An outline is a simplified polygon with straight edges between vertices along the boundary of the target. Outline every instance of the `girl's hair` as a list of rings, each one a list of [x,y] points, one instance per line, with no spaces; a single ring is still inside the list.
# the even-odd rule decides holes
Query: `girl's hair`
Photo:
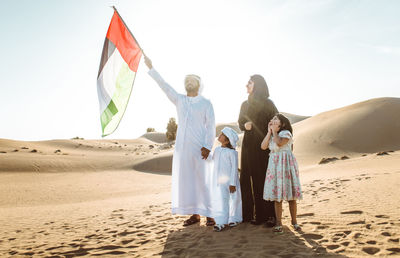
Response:
[[[282,114],[281,113],[277,113],[276,116],[277,116],[281,123],[280,129],[278,133],[284,130],[288,130],[293,136],[293,130],[290,122],[289,119]]]
[[[225,134],[221,133],[223,136],[224,134],[224,136],[228,141],[227,145],[223,147],[226,147],[232,149],[236,149],[232,147],[234,146],[232,146],[229,139]]]

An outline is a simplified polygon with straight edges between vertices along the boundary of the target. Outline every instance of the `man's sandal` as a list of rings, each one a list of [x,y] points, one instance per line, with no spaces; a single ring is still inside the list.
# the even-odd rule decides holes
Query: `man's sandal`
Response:
[[[193,216],[192,215],[189,219],[185,220],[183,226],[189,226],[200,222],[200,219]]]
[[[215,232],[221,232],[225,227],[225,225],[215,225],[213,229]]]
[[[207,217],[206,226],[214,226],[216,224],[215,220],[208,218]]]
[[[283,229],[282,226],[276,226],[273,228],[273,232],[278,234],[282,234],[283,233]]]

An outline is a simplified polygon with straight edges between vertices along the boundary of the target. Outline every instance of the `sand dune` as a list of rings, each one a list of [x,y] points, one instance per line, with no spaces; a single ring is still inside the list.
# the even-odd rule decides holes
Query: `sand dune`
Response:
[[[168,141],[165,133],[157,132],[150,132],[141,136],[140,138],[143,138],[149,140],[153,142],[160,143],[167,143]]]
[[[340,154],[357,155],[364,153],[371,153],[390,150],[400,150],[400,98],[379,98],[358,103],[348,106],[319,114],[300,122],[294,124],[295,154],[305,160],[311,159],[313,164],[324,157]]]
[[[132,140],[62,140],[40,141],[29,142],[0,139],[0,172],[68,172],[91,171],[120,170],[132,169],[134,165],[149,157],[154,157],[161,153],[166,152],[172,149],[173,145],[168,143],[162,144],[155,143],[143,138]]]
[[[310,117],[311,116],[304,116],[292,114],[290,113],[282,112],[282,114],[286,116],[289,120],[291,124],[294,124],[301,121],[306,119]]]

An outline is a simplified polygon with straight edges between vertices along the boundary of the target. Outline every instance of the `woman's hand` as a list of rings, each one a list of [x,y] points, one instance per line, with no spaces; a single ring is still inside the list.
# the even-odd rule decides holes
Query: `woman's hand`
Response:
[[[231,185],[230,184],[229,189],[230,193],[234,193],[236,191],[236,187]]]
[[[244,125],[245,129],[248,130],[248,131],[252,129],[252,122],[246,122]]]
[[[145,54],[144,57],[144,61],[146,65],[149,69],[152,69],[153,65],[152,67],[152,62]]]

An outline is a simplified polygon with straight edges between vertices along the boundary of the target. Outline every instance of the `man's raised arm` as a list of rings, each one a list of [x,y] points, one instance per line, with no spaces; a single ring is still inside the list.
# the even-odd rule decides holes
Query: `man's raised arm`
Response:
[[[173,102],[176,106],[179,96],[179,94],[167,83],[164,80],[158,72],[154,69],[152,65],[152,61],[145,55],[144,56],[144,60],[146,65],[149,69],[149,70],[148,74],[156,81],[159,86],[165,93],[172,103]]]

